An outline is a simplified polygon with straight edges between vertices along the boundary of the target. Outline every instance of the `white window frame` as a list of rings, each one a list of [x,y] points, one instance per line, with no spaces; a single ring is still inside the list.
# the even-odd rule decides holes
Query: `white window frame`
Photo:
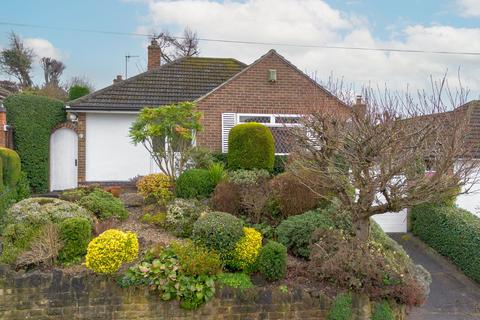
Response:
[[[297,114],[275,114],[253,113],[237,113],[236,116],[236,124],[239,124],[248,123],[250,122],[246,122],[240,121],[240,117],[246,116],[255,117],[269,117],[270,119],[269,123],[260,123],[268,127],[297,127],[302,125],[299,123],[277,123],[276,120],[277,117],[294,118],[301,118],[301,115]],[[275,155],[289,155],[289,153],[275,153]]]

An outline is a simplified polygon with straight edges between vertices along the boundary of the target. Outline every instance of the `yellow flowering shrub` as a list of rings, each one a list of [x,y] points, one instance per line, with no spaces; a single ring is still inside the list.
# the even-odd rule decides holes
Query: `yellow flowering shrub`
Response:
[[[247,271],[254,265],[259,254],[262,246],[262,237],[261,233],[253,228],[243,227],[244,236],[236,243],[231,264],[234,268]]]
[[[86,262],[86,267],[97,273],[110,274],[118,271],[123,263],[131,262],[138,256],[139,246],[138,240],[136,234],[131,232],[124,232],[115,229],[111,229],[104,232],[90,242],[87,249]]]
[[[173,186],[172,180],[166,175],[158,173],[160,174],[150,174],[143,177],[139,179],[136,185],[139,193],[144,199],[149,200],[154,200],[160,204],[164,205],[174,197],[172,192]]]

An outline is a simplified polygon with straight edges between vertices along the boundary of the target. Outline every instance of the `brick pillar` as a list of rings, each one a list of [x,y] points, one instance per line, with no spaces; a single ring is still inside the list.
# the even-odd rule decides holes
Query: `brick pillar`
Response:
[[[0,147],[8,147],[7,144],[8,144],[7,139],[7,129],[6,114],[6,110],[3,104],[1,105],[0,106]]]
[[[160,67],[161,63],[161,49],[158,43],[155,39],[153,39],[148,47],[148,65],[147,70],[149,71],[157,68]]]

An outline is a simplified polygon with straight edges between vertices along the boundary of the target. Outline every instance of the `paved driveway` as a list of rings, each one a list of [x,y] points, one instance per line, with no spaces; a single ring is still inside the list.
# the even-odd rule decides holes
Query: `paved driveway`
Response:
[[[471,280],[462,273],[452,264],[416,238],[409,234],[405,235],[401,234],[391,234],[390,236],[403,246],[415,263],[423,265],[432,275],[432,281],[429,298],[424,306],[411,310],[408,320],[463,320],[480,319],[480,285]]]

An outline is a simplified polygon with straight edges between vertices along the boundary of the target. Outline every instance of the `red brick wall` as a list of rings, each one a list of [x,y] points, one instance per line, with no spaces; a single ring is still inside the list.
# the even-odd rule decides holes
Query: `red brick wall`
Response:
[[[198,101],[198,109],[203,112],[202,124],[204,129],[197,135],[197,144],[208,148],[214,151],[221,151],[222,133],[222,122],[221,115],[226,112],[243,113],[301,114],[317,111],[337,112],[342,115],[348,115],[349,108],[342,104],[335,98],[320,88],[316,84],[274,52],[270,52],[247,70],[238,75],[229,82],[209,95]],[[275,69],[277,73],[277,82],[268,82],[268,69]]]
[[[7,133],[8,132],[4,131],[4,126],[7,124],[6,119],[6,112],[4,111],[0,111],[0,147],[7,147]]]

